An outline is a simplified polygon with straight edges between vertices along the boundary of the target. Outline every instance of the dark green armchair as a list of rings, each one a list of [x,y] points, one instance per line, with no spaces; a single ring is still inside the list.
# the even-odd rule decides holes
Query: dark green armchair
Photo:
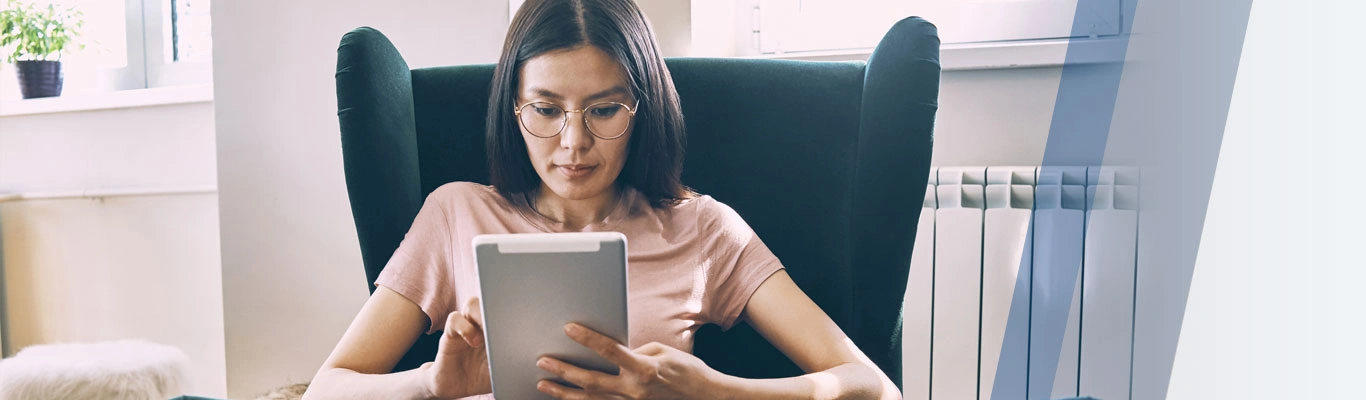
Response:
[[[688,130],[683,183],[736,209],[783,262],[794,281],[899,385],[901,374],[901,307],[929,166],[940,76],[939,43],[934,25],[914,16],[896,23],[866,62],[817,62],[747,59],[678,58],[666,60],[680,96]],[[410,69],[390,41],[375,29],[359,28],[343,36],[339,49],[336,81],[345,175],[368,282],[373,282],[401,241],[428,193],[450,181],[489,182],[483,138],[492,64]],[[717,370],[737,376],[761,378],[801,375],[801,370],[743,323],[726,332],[709,325],[696,334],[695,353]],[[435,357],[437,337],[425,335],[413,346],[395,370],[411,369]]]

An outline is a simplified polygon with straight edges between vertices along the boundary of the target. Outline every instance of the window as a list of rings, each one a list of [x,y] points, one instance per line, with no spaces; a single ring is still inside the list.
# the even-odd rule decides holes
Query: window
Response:
[[[873,48],[895,21],[913,15],[923,17],[938,26],[942,44],[955,44],[1027,41],[1031,40],[1110,36],[1121,34],[1119,0],[789,0],[750,0],[758,52],[765,54],[814,51],[830,51]],[[1079,24],[1081,32],[1073,32],[1074,17],[1078,15],[1086,19]]]
[[[209,0],[126,0],[130,2],[143,2],[144,33],[145,37],[146,88],[192,84],[206,84],[212,81],[211,65],[212,49]]]
[[[178,62],[207,63],[211,61],[212,55],[212,48],[209,0],[172,0],[170,13],[171,42],[170,46],[173,50],[172,57],[169,61]]]
[[[79,43],[85,44],[85,49],[75,49],[61,56],[64,80],[62,97],[98,94],[112,91],[186,85],[206,85],[212,82],[211,62],[212,52],[210,13],[210,0],[21,0],[42,7],[50,4],[63,9],[70,7],[82,12],[85,23]],[[20,98],[17,81],[11,65],[0,66],[0,101],[16,101]]]

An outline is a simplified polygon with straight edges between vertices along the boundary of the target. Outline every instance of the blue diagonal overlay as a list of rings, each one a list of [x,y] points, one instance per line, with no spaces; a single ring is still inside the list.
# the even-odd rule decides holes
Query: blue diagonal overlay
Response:
[[[1133,335],[1129,399],[1164,399],[1191,277],[1251,3],[1247,0],[1124,0],[1120,20],[1128,34],[1112,38],[1079,38],[1071,41],[1062,74],[1040,176],[1069,174],[1075,166],[1127,166],[1141,169],[1138,253],[1134,290]],[[1028,399],[1048,399],[1056,393],[1090,395],[1075,376],[1058,379],[1060,356],[1077,357],[1080,349],[1063,349],[1069,319],[1083,267],[1077,229],[1085,229],[1084,214],[1059,207],[1058,212],[1035,212],[1031,262],[1020,263],[1033,271],[1020,271],[996,376],[1029,376],[1021,389],[1019,380],[995,380],[992,399],[1015,399],[1028,392]],[[1092,11],[1085,0],[1079,1],[1073,36],[1083,36],[1093,29],[1083,16]],[[1079,387],[1054,388],[1054,382],[1071,382]],[[1081,365],[1066,374],[1078,374],[1089,366]],[[1110,57],[1114,62],[1094,62]]]

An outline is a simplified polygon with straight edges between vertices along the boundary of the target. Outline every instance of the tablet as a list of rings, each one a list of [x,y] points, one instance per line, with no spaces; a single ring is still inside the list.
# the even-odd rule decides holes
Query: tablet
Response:
[[[617,374],[617,367],[565,335],[563,328],[566,323],[576,322],[623,343],[627,343],[628,323],[626,239],[621,233],[611,232],[579,233],[479,235],[473,241],[480,286],[485,336],[494,397],[502,399],[533,399],[552,398],[536,389],[538,380],[548,379],[574,387],[556,376],[537,368],[536,361],[542,356],[550,356],[584,368]]]

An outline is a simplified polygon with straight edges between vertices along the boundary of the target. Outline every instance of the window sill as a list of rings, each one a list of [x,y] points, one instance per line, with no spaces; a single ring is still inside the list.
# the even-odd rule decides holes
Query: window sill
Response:
[[[1125,51],[1122,40],[1111,38],[1095,39],[1060,39],[1011,42],[950,44],[941,45],[941,67],[943,71],[1049,67],[1062,66],[1066,60],[1069,47],[1075,47],[1077,51],[1072,60],[1073,64],[1091,64],[1124,61]],[[792,52],[754,56],[750,58],[820,61],[867,61],[873,48],[840,50]]]
[[[77,191],[38,193],[0,193],[0,203],[30,200],[56,200],[79,199],[102,199],[114,197],[167,196],[190,195],[217,194],[217,186],[187,186],[185,187],[139,188],[131,189],[85,189]]]
[[[169,87],[118,91],[107,93],[36,99],[0,101],[0,117],[102,110],[120,109],[194,103],[213,102],[213,85],[188,85]]]

